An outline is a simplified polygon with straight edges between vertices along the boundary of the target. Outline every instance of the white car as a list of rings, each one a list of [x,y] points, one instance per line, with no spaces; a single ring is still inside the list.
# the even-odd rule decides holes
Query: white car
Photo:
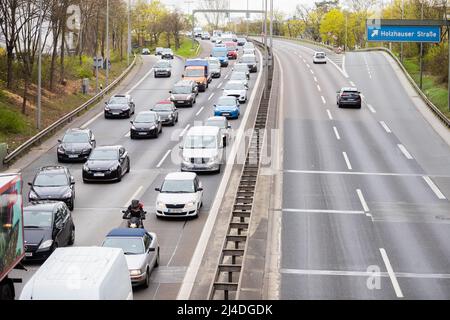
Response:
[[[244,103],[247,102],[247,94],[248,88],[242,81],[230,80],[232,81],[228,81],[223,90],[223,95],[228,96],[234,96],[238,99],[240,103]]]
[[[256,52],[254,48],[244,48],[243,50],[243,54],[256,55]]]
[[[142,55],[150,55],[150,49],[146,48],[143,48],[142,51]]]
[[[248,80],[250,79],[250,74],[248,65],[244,63],[237,63],[233,66],[232,71],[235,72],[233,71],[245,72]]]
[[[313,58],[313,63],[316,64],[325,64],[327,63],[326,58],[326,54],[323,52],[315,52]]]
[[[156,201],[156,217],[197,217],[200,210],[203,204],[203,188],[196,173],[188,172],[177,172],[175,173],[171,173],[166,176],[160,188],[154,189],[159,192]]]
[[[232,81],[240,81],[242,82],[248,87],[249,80],[248,80],[246,72],[237,71],[233,71],[229,79]]]

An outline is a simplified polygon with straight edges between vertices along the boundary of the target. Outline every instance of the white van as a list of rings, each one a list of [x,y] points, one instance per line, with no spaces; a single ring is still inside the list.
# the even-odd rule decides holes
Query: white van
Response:
[[[94,247],[71,247],[69,248],[58,248],[52,254],[25,285],[20,296],[20,300],[132,300],[133,296],[132,287],[130,279],[130,275],[125,257],[122,249],[116,248]]]
[[[197,126],[191,128],[185,136],[181,149],[183,150],[182,154],[181,171],[201,172],[204,171],[215,172],[220,173],[223,159],[223,140],[220,128],[208,126]]]

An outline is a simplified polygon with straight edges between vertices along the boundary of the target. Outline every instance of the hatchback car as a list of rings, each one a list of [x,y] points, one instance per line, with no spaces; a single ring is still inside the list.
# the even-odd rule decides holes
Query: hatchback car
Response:
[[[161,54],[162,59],[174,59],[174,54],[172,50],[173,49],[168,48],[164,48],[161,53]]]
[[[249,81],[247,77],[247,74],[244,72],[237,71],[233,71],[229,79],[232,81],[239,81],[246,85],[248,88],[248,83]]]
[[[250,73],[254,73],[257,72],[258,68],[257,66],[258,62],[255,55],[250,55],[246,54],[242,56],[239,62],[242,63],[244,63],[248,65]]]
[[[131,139],[143,138],[150,137],[157,138],[162,131],[162,122],[160,118],[156,112],[150,111],[144,111],[139,113],[133,121],[131,121],[130,136]]]
[[[32,182],[29,183],[30,189],[28,196],[28,201],[31,202],[46,200],[61,201],[66,203],[70,210],[73,210],[75,199],[75,180],[68,168],[61,166],[46,166],[39,169]]]
[[[159,193],[156,200],[156,217],[197,217],[203,204],[203,188],[196,173],[186,172],[177,172],[175,173],[171,173],[166,176],[160,188],[154,189]]]
[[[59,143],[57,147],[57,157],[59,162],[68,161],[76,161],[80,160],[85,161],[89,156],[92,150],[96,145],[96,141],[93,132],[89,129],[80,129],[71,129],[67,130],[65,134],[61,140],[58,140]]]
[[[244,46],[247,42],[246,38],[237,38],[237,42],[238,46]]]
[[[338,91],[337,94],[337,104],[339,108],[343,107],[344,106],[353,106],[359,108],[361,108],[362,98],[361,100],[361,95],[357,88],[349,87],[345,87]]]
[[[176,83],[170,93],[171,94],[170,99],[176,107],[183,106],[187,106],[192,107],[196,102],[196,98],[198,94],[198,88],[197,84],[193,81],[189,80],[183,80]]]
[[[240,115],[240,106],[238,101],[236,97],[232,96],[223,96],[219,98],[217,102],[214,106],[214,116],[221,116],[225,117],[229,119],[238,119]]]
[[[246,76],[249,81],[250,77],[250,73],[248,65],[244,63],[237,63],[233,66],[232,70],[233,72],[236,71],[241,72],[245,72]]]
[[[229,125],[228,120],[226,117],[222,116],[215,116],[209,118],[205,121],[204,126],[211,126],[220,128],[222,135],[224,148],[229,143],[230,139],[230,134],[229,130],[231,129],[231,125]]]
[[[104,114],[105,118],[119,117],[123,117],[130,118],[135,112],[135,104],[131,96],[127,94],[123,95],[121,93],[110,98],[108,102],[105,102]]]
[[[178,111],[173,102],[168,100],[164,100],[157,103],[154,107],[150,109],[150,111],[156,112],[160,118],[163,125],[170,125],[174,126],[178,121],[179,115]]]
[[[220,78],[221,76],[221,66],[219,58],[209,57],[205,59],[208,61],[209,69],[210,74],[211,72],[211,77],[214,78]]]
[[[115,248],[119,248],[123,250],[127,263],[130,274],[132,285],[141,285],[145,288],[149,287],[151,274],[154,268],[159,266],[160,256],[160,249],[157,236],[155,233],[148,232],[144,229],[118,228],[109,232],[102,244],[102,247]]]
[[[256,50],[252,48],[245,48],[247,49],[243,49],[243,53],[241,54],[246,55],[244,54],[252,55],[256,55]]]
[[[245,84],[240,81],[228,81],[223,90],[225,96],[233,96],[237,98],[240,103],[245,103],[247,100],[247,94],[248,88]]]
[[[232,42],[225,42],[225,45],[228,51],[227,55],[228,59],[232,60],[236,60],[238,56],[237,50],[237,45],[236,43],[231,41]]]
[[[247,42],[243,45],[243,49],[245,49],[250,48],[255,49],[255,47],[253,43],[251,42]]]
[[[154,77],[156,78],[161,76],[170,77],[171,77],[172,67],[170,61],[166,60],[161,60],[157,62],[154,67]]]
[[[47,259],[53,252],[56,248],[73,245],[75,241],[75,226],[70,211],[64,202],[44,201],[30,204],[30,205],[23,208],[24,226],[25,261],[42,261]]]
[[[157,56],[161,56],[164,49],[165,48],[160,47],[156,47],[155,51],[155,55]]]
[[[142,55],[150,55],[150,50],[147,48],[143,48],[142,51]]]
[[[325,64],[327,63],[326,56],[324,52],[315,52],[313,56],[313,63],[316,64]]]
[[[123,146],[105,146],[99,147],[93,150],[88,160],[84,165],[82,174],[84,182],[97,181],[120,181],[125,174],[130,172],[130,159],[126,150]]]

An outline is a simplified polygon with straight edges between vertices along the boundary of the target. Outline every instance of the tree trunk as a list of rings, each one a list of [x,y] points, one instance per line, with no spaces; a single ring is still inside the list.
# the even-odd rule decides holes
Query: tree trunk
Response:
[[[13,52],[13,48],[12,48],[8,46],[7,51],[7,89],[11,89],[13,84],[13,63],[14,59]]]
[[[66,29],[64,25],[62,28],[61,39],[60,58],[60,83],[63,83],[65,78],[65,65],[64,67],[65,59],[65,51],[66,33]]]
[[[26,110],[27,98],[29,83],[29,76],[27,75],[25,75],[25,81],[23,94],[22,109],[22,114],[26,115]]]

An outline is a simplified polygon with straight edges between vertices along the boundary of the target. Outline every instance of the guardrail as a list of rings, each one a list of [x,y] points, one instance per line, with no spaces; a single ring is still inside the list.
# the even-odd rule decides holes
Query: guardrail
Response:
[[[389,54],[397,63],[408,80],[414,88],[416,92],[420,95],[423,100],[434,114],[448,127],[450,127],[450,119],[435,106],[432,102],[420,88],[408,72],[396,55],[392,51],[387,48],[381,47],[375,47],[373,48],[369,48],[354,50],[356,52],[379,51],[383,51]]]
[[[274,35],[273,38],[279,39],[283,39],[288,40],[302,42],[326,48],[334,52],[335,48],[332,46],[306,39],[296,38],[282,36],[278,36]],[[249,36],[253,37],[261,37],[261,35],[257,35],[254,34]]]
[[[87,109],[93,104],[97,103],[99,99],[100,100],[120,82],[131,70],[136,64],[137,56],[135,55],[132,62],[122,74],[109,85],[104,89],[77,108],[75,109],[58,120],[32,137],[14,150],[5,157],[2,164],[8,165],[15,159],[37,143],[41,141],[46,136],[66,123],[71,122],[74,117],[78,116],[78,114]]]

